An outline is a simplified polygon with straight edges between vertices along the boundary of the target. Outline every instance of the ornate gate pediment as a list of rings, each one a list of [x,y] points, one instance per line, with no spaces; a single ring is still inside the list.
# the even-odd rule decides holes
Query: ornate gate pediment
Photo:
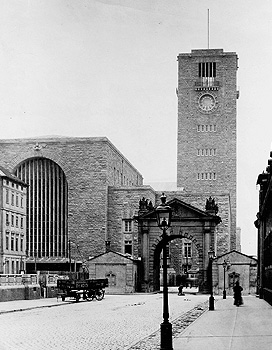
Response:
[[[196,219],[201,219],[206,217],[207,213],[191,205],[180,200],[176,198],[168,202],[168,205],[173,209],[172,216],[174,220],[179,219],[181,220],[190,218],[195,220]]]

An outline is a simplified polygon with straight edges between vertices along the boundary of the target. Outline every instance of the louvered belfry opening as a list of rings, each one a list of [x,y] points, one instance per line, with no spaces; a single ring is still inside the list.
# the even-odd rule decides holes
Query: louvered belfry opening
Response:
[[[68,187],[66,177],[63,171],[57,163],[45,158],[32,158],[21,163],[15,170],[15,175],[29,185],[27,197],[27,222],[26,253],[29,257],[42,258],[63,258],[68,257],[67,220],[68,194]]]

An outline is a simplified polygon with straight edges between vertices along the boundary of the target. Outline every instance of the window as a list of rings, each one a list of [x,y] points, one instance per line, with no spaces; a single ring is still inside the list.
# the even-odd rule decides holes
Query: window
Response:
[[[16,227],[19,227],[19,219],[17,215],[16,218]]]
[[[9,250],[9,236],[10,235],[6,234],[6,250]]]
[[[14,235],[12,235],[11,238],[11,250],[14,251]]]
[[[16,196],[16,205],[18,208],[19,204],[19,199],[17,194]]]
[[[125,220],[124,223],[124,228],[125,232],[131,232],[132,230],[132,221],[130,220]]]
[[[10,225],[9,224],[9,213],[6,213],[6,226]]]
[[[9,185],[9,180],[6,180],[6,185]]]
[[[16,237],[15,242],[15,251],[18,251],[19,249],[19,239],[20,238]]]
[[[216,132],[216,124],[206,124],[204,125],[197,125],[197,132]]]
[[[130,240],[125,240],[125,244],[124,248],[125,246],[124,252],[125,254],[129,254],[132,255],[132,241]]]
[[[12,213],[11,218],[11,226],[14,226],[14,215]]]
[[[198,66],[199,66],[199,77],[202,78],[211,78],[209,77],[215,78],[216,76],[216,62],[200,62]]]
[[[10,267],[9,260],[6,260],[5,265],[5,270],[6,274],[9,274],[10,270],[9,265]]]
[[[14,206],[14,194],[12,192],[11,199],[11,205]]]
[[[207,149],[197,149],[197,156],[215,156],[216,154],[216,149],[214,148],[209,148]]]
[[[25,239],[21,238],[20,245],[20,250],[23,251],[24,249],[23,250],[24,246],[24,240]]]
[[[21,208],[23,208],[23,197],[21,197]]]
[[[109,287],[114,286],[116,286],[116,275],[114,274],[110,271],[105,277],[108,279],[108,285]]]
[[[6,204],[9,204],[9,191],[10,190],[6,189]]]
[[[214,172],[207,172],[203,173],[197,173],[197,180],[216,180],[216,173]]]
[[[191,250],[192,246],[191,243],[184,243],[184,257],[189,258],[193,257],[192,256],[192,252]]]
[[[21,218],[21,226],[20,226],[22,230],[23,228],[23,218]]]

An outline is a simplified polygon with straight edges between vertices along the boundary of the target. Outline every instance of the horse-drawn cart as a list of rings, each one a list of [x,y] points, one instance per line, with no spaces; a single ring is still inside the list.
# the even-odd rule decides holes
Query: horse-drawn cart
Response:
[[[81,298],[89,301],[95,299],[100,301],[104,298],[105,290],[104,288],[108,286],[108,279],[88,279],[82,280],[62,279],[58,279],[57,282],[58,293],[58,297],[62,297],[61,298],[64,302],[66,297],[74,299],[78,302]]]

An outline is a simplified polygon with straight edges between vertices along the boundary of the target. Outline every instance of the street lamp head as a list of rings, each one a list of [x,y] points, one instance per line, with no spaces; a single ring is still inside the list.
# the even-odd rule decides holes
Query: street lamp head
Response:
[[[230,261],[228,260],[224,260],[223,264],[222,264],[224,269],[229,269],[231,265]]]
[[[163,192],[161,198],[161,203],[156,209],[157,222],[158,226],[162,229],[166,229],[171,226],[172,209],[170,206],[166,205],[166,197]]]
[[[211,259],[211,260],[215,258],[215,253],[213,249],[211,248],[208,252],[209,259]]]

